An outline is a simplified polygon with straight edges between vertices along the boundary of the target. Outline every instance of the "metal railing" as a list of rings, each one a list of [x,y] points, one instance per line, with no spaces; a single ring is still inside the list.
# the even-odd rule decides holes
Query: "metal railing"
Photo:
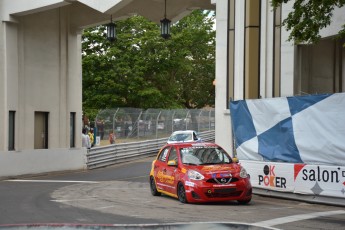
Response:
[[[87,168],[92,169],[104,167],[132,160],[134,158],[138,159],[144,157],[153,156],[157,154],[160,149],[166,144],[168,138],[160,138],[162,139],[157,139],[137,142],[117,144],[93,148],[88,151],[87,156]],[[215,130],[200,132],[199,135],[203,141],[208,142],[214,142],[215,138]]]

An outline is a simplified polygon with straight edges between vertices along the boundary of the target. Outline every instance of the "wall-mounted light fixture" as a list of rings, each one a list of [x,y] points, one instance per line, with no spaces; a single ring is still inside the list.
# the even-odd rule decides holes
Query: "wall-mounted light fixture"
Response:
[[[113,24],[112,18],[112,14],[111,17],[111,21],[108,25],[107,23],[107,39],[111,42],[115,41],[116,39],[116,27],[114,22]]]
[[[170,36],[170,26],[171,22],[170,20],[166,18],[166,0],[165,1],[165,6],[164,19],[160,20],[161,24],[161,36],[165,39],[166,39],[170,38],[171,34]]]

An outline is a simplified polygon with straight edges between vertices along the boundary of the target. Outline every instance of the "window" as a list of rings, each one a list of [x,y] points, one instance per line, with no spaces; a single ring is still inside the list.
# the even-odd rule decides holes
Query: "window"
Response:
[[[176,160],[174,161],[178,162],[177,152],[175,148],[173,147],[170,152],[169,156],[168,161],[172,160]]]
[[[218,147],[209,147],[205,148],[199,147],[186,147],[188,148],[184,148],[180,149],[182,161],[185,164],[193,164],[198,165],[205,164],[219,164],[230,163],[232,162],[231,158],[222,148]]]
[[[160,161],[165,162],[166,162],[166,158],[169,151],[170,147],[168,147],[163,150],[161,152],[158,158]]]
[[[280,76],[281,68],[280,64],[281,62],[281,8],[280,6],[273,12],[274,14],[274,29],[273,36],[274,34],[273,41],[273,52],[274,50],[273,57],[273,61],[272,59],[273,65],[273,97],[279,97],[281,94],[280,90],[281,80],[281,74]]]
[[[75,120],[76,114],[75,112],[71,112],[70,115],[70,146],[71,148],[75,147]]]
[[[344,40],[337,40],[332,37],[331,38],[323,39],[318,42],[319,43],[308,45],[305,44],[297,46],[296,59],[297,59],[295,72],[294,93],[295,95],[318,94],[342,92],[342,81],[343,63],[344,47],[343,49]]]
[[[15,111],[9,111],[9,127],[8,132],[9,130],[8,137],[8,151],[15,150]]]
[[[227,56],[228,60],[227,79],[227,100],[230,100],[234,98],[234,78],[235,58],[235,0],[229,0],[228,7],[228,45]],[[227,103],[227,108],[229,108],[229,103]]]
[[[193,140],[197,141],[198,139],[195,133],[193,131]]]

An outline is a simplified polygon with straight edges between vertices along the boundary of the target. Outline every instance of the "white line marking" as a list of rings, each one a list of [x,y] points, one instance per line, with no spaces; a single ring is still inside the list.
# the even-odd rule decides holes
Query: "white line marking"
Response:
[[[60,201],[60,203],[77,201],[93,200],[97,199],[95,198],[89,198],[87,199],[79,199],[65,200],[51,200],[49,201],[58,202],[59,203]]]
[[[15,180],[6,180],[4,181],[13,182],[33,182],[50,183],[89,183],[93,184],[98,183],[100,182],[92,181],[75,181],[59,180],[21,180],[17,179],[19,180],[13,179]]]
[[[343,210],[335,210],[337,211],[318,212],[306,214],[295,215],[279,218],[258,222],[253,224],[256,226],[267,227],[284,224],[286,223],[304,220],[309,219],[311,219],[323,216],[329,216],[334,215],[345,214],[345,211]]]
[[[146,187],[144,188],[105,188],[102,190],[146,190],[150,187]]]
[[[113,205],[111,206],[105,206],[97,208],[95,209],[98,210],[107,209],[111,208],[118,207],[117,205]]]
[[[130,177],[125,178],[121,178],[117,179],[117,181],[121,181],[130,179],[134,179],[147,177],[145,174],[144,176]]]

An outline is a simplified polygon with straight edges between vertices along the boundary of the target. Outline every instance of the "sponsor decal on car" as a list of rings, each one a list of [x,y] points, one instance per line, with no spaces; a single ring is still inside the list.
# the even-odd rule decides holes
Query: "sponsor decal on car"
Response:
[[[212,171],[219,170],[217,171],[225,170],[223,171],[233,170],[233,168],[228,166],[214,165],[207,165],[209,166],[205,166],[200,170],[207,171]]]
[[[232,177],[232,174],[230,173],[213,173],[212,176],[212,178],[221,178]]]
[[[214,184],[213,187],[236,187],[236,184]]]
[[[163,171],[158,171],[157,177],[160,182],[170,184],[174,184],[174,179],[176,179],[172,176],[167,175],[162,172]]]
[[[195,185],[193,182],[187,181],[186,180],[185,185],[192,187],[196,186]]]

